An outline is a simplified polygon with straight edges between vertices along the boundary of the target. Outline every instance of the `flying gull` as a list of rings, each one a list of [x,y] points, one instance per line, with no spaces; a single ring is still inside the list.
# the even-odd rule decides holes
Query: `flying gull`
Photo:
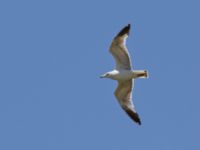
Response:
[[[116,64],[116,66],[114,70],[106,73],[100,76],[102,78],[109,78],[118,81],[118,85],[114,93],[114,94],[124,111],[128,114],[130,118],[140,125],[141,125],[141,121],[139,117],[138,113],[137,113],[132,101],[132,90],[135,78],[147,78],[149,73],[145,70],[132,70],[132,68],[130,56],[127,48],[126,47],[126,40],[129,34],[130,28],[130,24],[129,24],[123,28],[112,41],[109,51],[113,56],[115,60]]]

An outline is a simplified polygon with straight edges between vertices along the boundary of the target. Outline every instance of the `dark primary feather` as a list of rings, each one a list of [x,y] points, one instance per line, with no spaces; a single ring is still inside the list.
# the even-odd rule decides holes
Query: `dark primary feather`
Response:
[[[130,28],[130,24],[129,24],[123,28],[117,35],[117,38],[119,36],[123,36],[125,34],[129,35]]]
[[[132,110],[130,109],[124,109],[127,114],[128,114],[130,118],[134,120],[134,121],[140,125],[141,125],[141,122],[138,114]]]

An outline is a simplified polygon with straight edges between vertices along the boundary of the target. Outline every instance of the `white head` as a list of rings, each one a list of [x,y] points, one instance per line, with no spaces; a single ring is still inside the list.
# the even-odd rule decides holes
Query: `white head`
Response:
[[[111,78],[112,76],[113,75],[109,72],[106,73],[100,76],[100,78]]]

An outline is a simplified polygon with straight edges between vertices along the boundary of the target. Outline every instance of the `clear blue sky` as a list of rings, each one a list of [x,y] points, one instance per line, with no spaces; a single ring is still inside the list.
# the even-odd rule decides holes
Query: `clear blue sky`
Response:
[[[200,149],[200,85],[200,35],[199,2],[194,0],[170,0],[166,1],[154,0],[139,1],[127,0],[122,1],[110,0],[95,1],[91,0],[80,1],[74,0],[59,0],[55,1],[49,0],[22,1],[2,0],[0,4],[0,150],[100,150],[104,149],[123,150],[147,150],[196,150]],[[133,26],[127,43],[135,69],[149,69],[150,79],[137,79],[133,94],[134,103],[142,121],[142,126],[133,123],[121,109],[113,94],[116,86],[116,81],[99,79],[99,75],[114,68],[114,61],[108,50],[111,41],[118,31],[129,23]]]

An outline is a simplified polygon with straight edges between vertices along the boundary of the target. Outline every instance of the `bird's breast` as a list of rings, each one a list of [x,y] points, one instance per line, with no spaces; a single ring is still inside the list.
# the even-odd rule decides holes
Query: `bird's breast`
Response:
[[[118,81],[123,80],[128,80],[132,79],[132,72],[128,70],[120,70],[122,71],[117,71],[119,72],[115,74],[113,79],[116,80],[120,80]]]

